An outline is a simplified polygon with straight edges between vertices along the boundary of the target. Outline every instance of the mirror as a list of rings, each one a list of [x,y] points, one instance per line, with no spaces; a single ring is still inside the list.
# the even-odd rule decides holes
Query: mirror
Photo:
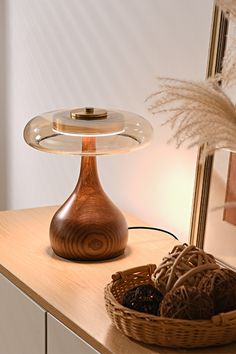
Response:
[[[229,207],[224,207],[225,204],[235,202],[236,192],[235,184],[236,178],[236,154],[225,150],[219,150],[212,156],[207,157],[204,164],[198,163],[197,170],[197,176],[195,190],[194,209],[190,241],[206,251],[215,255],[219,262],[236,270],[236,248],[235,244],[236,224],[236,210],[233,204]],[[232,21],[228,20],[218,8],[215,8],[215,12],[212,33],[211,54],[209,60],[209,76],[220,71],[224,54],[227,47],[227,38],[235,36],[235,26]],[[231,90],[229,94],[234,102],[235,90]],[[199,152],[199,162],[203,150],[203,146]]]

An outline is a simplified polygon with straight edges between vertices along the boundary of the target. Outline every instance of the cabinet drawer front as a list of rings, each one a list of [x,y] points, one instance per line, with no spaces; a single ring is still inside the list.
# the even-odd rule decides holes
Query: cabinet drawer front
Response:
[[[47,316],[47,337],[48,347],[47,354],[99,354],[99,352],[97,351],[77,335],[48,313]]]
[[[46,314],[44,310],[40,307],[0,273],[0,354],[45,354],[45,318]]]

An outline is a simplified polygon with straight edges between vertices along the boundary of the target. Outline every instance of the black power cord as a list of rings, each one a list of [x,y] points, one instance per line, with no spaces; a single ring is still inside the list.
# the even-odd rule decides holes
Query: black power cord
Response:
[[[179,239],[172,233],[166,230],[159,228],[152,227],[140,226],[131,226],[127,228],[130,230],[139,229],[144,229],[151,230],[160,231],[165,233],[171,236],[177,240]]]

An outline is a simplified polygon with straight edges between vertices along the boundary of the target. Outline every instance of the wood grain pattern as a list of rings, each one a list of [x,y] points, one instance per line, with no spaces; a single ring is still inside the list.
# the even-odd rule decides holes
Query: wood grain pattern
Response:
[[[124,253],[128,238],[128,232],[126,220],[120,211],[111,201],[104,192],[99,181],[97,170],[96,157],[92,156],[83,156],[81,159],[81,166],[79,180],[72,194],[56,213],[51,221],[50,230],[50,238],[52,247],[55,253],[60,256],[65,258],[79,260],[102,260],[116,257]],[[83,150],[88,151],[95,148],[95,138],[83,138]]]
[[[177,350],[144,345],[129,339],[112,326],[105,309],[104,298],[104,286],[110,282],[112,273],[148,263],[160,264],[161,259],[179,242],[162,232],[143,230],[133,230],[129,232],[129,242],[124,255],[118,258],[100,262],[72,262],[56,256],[49,247],[48,230],[51,219],[57,208],[52,207],[0,212],[0,272],[41,306],[96,349],[103,354],[175,354],[186,353],[186,350]],[[215,348],[204,349],[204,354],[236,354],[236,344]],[[125,216],[129,226],[144,225],[142,221],[125,213]],[[187,350],[188,354],[203,354],[203,349],[197,350]]]

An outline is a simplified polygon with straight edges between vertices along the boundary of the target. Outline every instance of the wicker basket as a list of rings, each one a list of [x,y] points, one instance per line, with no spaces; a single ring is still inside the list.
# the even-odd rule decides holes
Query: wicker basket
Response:
[[[139,312],[126,308],[120,304],[123,294],[128,290],[136,286],[143,284],[152,284],[151,276],[156,268],[156,265],[151,264],[130,269],[122,272],[118,272],[112,276],[112,282],[105,287],[105,300],[107,312],[115,326],[126,335],[144,343],[155,344],[162,346],[185,348],[194,348],[220,345],[230,343],[236,340],[236,311],[221,314],[214,316],[209,320],[184,320],[161,317]]]

